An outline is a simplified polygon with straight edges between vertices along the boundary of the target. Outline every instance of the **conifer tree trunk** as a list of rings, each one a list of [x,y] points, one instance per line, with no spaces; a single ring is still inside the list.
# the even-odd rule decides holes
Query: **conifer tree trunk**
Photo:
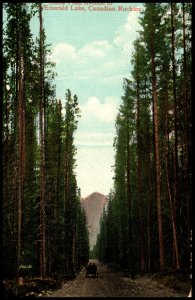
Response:
[[[24,95],[24,64],[23,49],[21,41],[21,32],[19,27],[18,43],[19,47],[18,48],[18,92],[17,96],[18,98],[18,154],[19,152],[18,159],[18,235],[17,240],[18,244],[17,249],[17,276],[19,279],[20,275],[20,268],[22,261],[22,208],[24,197],[24,182],[25,160],[25,109],[24,100],[25,102]]]
[[[182,3],[183,13],[183,53],[184,61],[183,59],[184,80],[184,86],[183,84],[184,92],[184,143],[184,150],[185,156],[184,154],[185,185],[185,197],[187,212],[187,216],[188,220],[187,224],[188,228],[188,247],[190,250],[190,231],[191,227],[190,208],[190,192],[189,163],[189,125],[188,120],[190,119],[189,116],[189,109],[188,111],[189,106],[188,102],[189,102],[188,88],[187,71],[187,67],[186,46],[186,30],[185,9],[185,3]],[[189,249],[189,259],[191,254]]]
[[[171,219],[173,234],[173,257],[177,258],[176,259],[176,268],[179,269],[179,262],[178,247],[177,234],[176,225],[174,217],[173,199],[171,192],[169,174],[169,139],[168,120],[168,86],[166,90],[165,88],[165,95],[164,100],[165,98],[164,111],[165,133],[165,143],[164,148],[165,166],[166,182],[168,198],[169,199],[170,209]],[[174,265],[174,260],[173,262],[173,267]]]
[[[141,169],[141,165],[142,159],[141,154],[141,150],[142,144],[141,146],[140,129],[140,86],[138,70],[138,58],[136,62],[137,66],[137,72],[136,76],[137,92],[136,90],[137,96],[137,189],[138,205],[138,209],[140,234],[139,238],[140,240],[140,255],[141,267],[141,271],[144,272],[145,267],[144,252],[143,233],[143,222],[142,193],[142,186]]]
[[[45,122],[44,117],[44,59],[43,38],[44,40],[43,33],[42,8],[42,4],[39,4],[39,10],[40,32],[40,46],[39,50],[40,58],[40,94],[39,111],[40,115],[39,122],[40,146],[40,246],[40,275],[43,279],[46,275],[46,247],[45,224],[45,157],[44,152],[45,146],[44,123]]]
[[[69,183],[69,128],[68,130],[69,127],[67,123],[67,130],[66,134],[67,134],[66,138],[65,149],[65,182],[64,199],[65,215],[64,213],[65,219],[65,269],[68,275],[70,271],[70,253],[71,249],[70,238],[70,233],[71,228],[70,227],[71,223],[70,216],[71,213],[70,208],[70,202]]]
[[[57,217],[59,210],[59,204],[60,188],[60,178],[61,162],[61,131],[61,114],[62,108],[61,99],[58,104],[58,109],[59,111],[58,116],[59,114],[58,124],[59,128],[58,126],[59,131],[58,133],[59,139],[58,152],[57,169],[57,189],[56,194],[57,192],[56,199],[56,217]]]
[[[130,173],[131,169],[130,164],[130,138],[129,129],[127,129],[127,139],[126,143],[127,151],[127,194],[128,212],[128,232],[129,240],[130,256],[129,260],[130,260],[131,275],[132,279],[133,279],[135,275],[134,254],[134,250],[132,232],[132,221],[131,217],[132,213],[131,196],[131,188]]]
[[[73,263],[73,218],[72,203],[73,199],[71,199],[71,193],[72,165],[72,161],[73,155],[72,151],[73,139],[73,129],[71,125],[74,120],[72,115],[73,111],[71,110],[73,109],[71,93],[68,89],[66,96],[67,103],[66,104],[66,118],[65,116],[66,122],[65,155],[65,195],[64,199],[65,203],[64,202],[65,212],[65,269],[67,273],[68,276],[73,277],[75,276],[75,273]]]
[[[159,245],[160,267],[160,271],[164,271],[165,264],[164,251],[163,230],[163,220],[162,216],[161,197],[161,185],[160,166],[159,147],[159,143],[158,122],[158,116],[157,97],[156,76],[155,56],[154,43],[154,32],[152,29],[151,36],[151,49],[152,71],[152,83],[153,105],[153,110],[154,132],[154,138],[155,154],[156,176],[156,187],[157,207],[158,223]]]
[[[150,150],[150,139],[148,139],[148,149],[147,166],[147,181],[148,185],[147,200],[147,262],[147,272],[150,272],[151,268],[151,190],[152,192],[151,183],[151,167]],[[149,133],[149,128],[148,131]]]
[[[172,63],[173,83],[173,87],[174,107],[174,133],[175,137],[174,142],[174,175],[173,204],[173,212],[174,224],[177,224],[177,206],[178,186],[178,130],[177,126],[178,121],[177,110],[177,105],[176,84],[176,73],[175,52],[175,29],[174,20],[173,3],[171,3],[171,29],[172,36],[171,34],[172,40]],[[177,254],[175,258],[174,258],[177,270],[179,268],[178,253],[177,255],[178,249],[175,249],[175,254]],[[176,243],[174,243],[174,248],[176,245]]]
[[[148,189],[147,196],[147,271],[150,272],[151,268],[151,194],[152,190],[151,177],[152,172],[151,169],[151,161],[150,154],[151,150],[150,133],[149,123],[147,121],[146,128],[147,147],[147,185]],[[146,99],[146,77],[145,79],[145,101]]]

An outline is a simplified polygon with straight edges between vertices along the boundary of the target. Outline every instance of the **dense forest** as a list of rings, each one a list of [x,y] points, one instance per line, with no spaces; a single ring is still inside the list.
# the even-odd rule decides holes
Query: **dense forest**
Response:
[[[190,266],[190,236],[192,228],[192,128],[191,101],[191,67],[192,59],[191,55],[192,5],[188,3],[147,3],[140,19],[141,29],[137,38],[134,42],[134,50],[131,62],[132,70],[130,79],[124,79],[124,93],[116,120],[116,131],[114,144],[115,150],[114,185],[109,197],[109,204],[101,219],[101,229],[94,252],[100,260],[117,265],[124,269],[130,269],[131,275],[170,270],[187,270]]]
[[[115,156],[113,186],[109,195],[109,202],[100,220],[100,231],[92,255],[103,262],[117,265],[122,269],[129,269],[131,276],[168,270],[189,270],[191,253],[190,238],[192,227],[192,115],[191,106],[192,44],[192,3],[147,3],[141,13],[140,22],[142,29],[134,43],[134,51],[130,62],[131,66],[130,79],[124,78],[123,87],[124,92],[116,119],[115,126],[116,131],[114,140]],[[65,90],[64,99],[56,99],[55,76],[55,65],[50,59],[50,47],[46,42],[46,36],[43,24],[42,5],[34,3],[14,3],[2,6],[7,17],[3,27],[3,75],[2,166],[3,172],[2,195],[2,273],[3,279],[20,279],[29,276],[37,276],[42,279],[62,274],[70,278],[74,277],[89,260],[89,240],[86,217],[80,203],[80,190],[77,184],[75,168],[76,164],[76,150],[74,138],[80,115],[78,99],[69,89]],[[34,17],[38,18],[39,32],[37,36],[32,35],[30,23]]]
[[[63,273],[67,276],[72,277],[88,262],[89,250],[88,232],[86,225],[86,218],[80,204],[80,191],[77,185],[75,171],[75,157],[76,149],[74,143],[74,134],[77,128],[78,119],[80,115],[77,96],[71,94],[70,90],[65,91],[64,108],[61,100],[56,100],[54,80],[55,76],[54,65],[48,58],[50,52],[49,47],[46,43],[46,37],[43,25],[42,8],[41,4],[34,4],[18,3],[14,4],[4,4],[4,10],[6,14],[6,20],[3,33],[3,135],[2,139],[3,147],[3,191],[2,222],[3,226],[2,237],[2,278],[19,278],[27,276],[38,276],[42,278]],[[30,27],[30,22],[33,17],[39,19],[39,36],[33,36]]]

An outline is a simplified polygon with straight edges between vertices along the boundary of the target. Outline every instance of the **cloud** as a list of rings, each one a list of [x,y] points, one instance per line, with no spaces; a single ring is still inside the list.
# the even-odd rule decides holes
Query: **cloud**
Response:
[[[84,197],[95,191],[101,192],[106,195],[109,193],[110,189],[113,185],[112,177],[113,177],[112,167],[114,164],[114,151],[113,147],[109,147],[81,147],[80,148],[77,154],[77,159],[80,163],[78,165],[76,170],[77,172],[77,183],[80,188],[81,186],[81,191],[82,197]]]
[[[129,77],[131,69],[130,61],[133,50],[133,42],[138,34],[137,32],[140,28],[138,22],[139,12],[132,11],[127,14],[126,20],[118,29],[115,33],[115,35],[112,40],[94,40],[80,47],[62,42],[55,45],[52,51],[51,57],[56,64],[56,69],[58,76],[57,80],[58,80],[57,84],[61,84],[62,78],[70,89],[73,83],[79,93],[82,92],[83,86],[89,84],[93,86],[97,85],[103,88],[107,88],[112,89],[118,87],[119,91],[123,83],[123,78],[128,74]],[[93,113],[99,114],[99,118],[103,120],[109,120],[113,114],[110,103],[105,102],[104,105],[105,111],[109,111],[108,116],[102,109],[102,105],[100,101],[99,102],[92,98],[89,101],[88,106],[83,108],[85,111],[91,109],[92,104],[97,109]],[[58,96],[63,97],[63,94]]]
[[[82,62],[89,63],[87,62],[92,60],[90,59],[102,58],[106,57],[107,54],[112,50],[113,46],[106,41],[94,41],[92,42],[87,44],[82,47],[83,48],[77,49],[72,45],[65,43],[60,43],[56,44],[52,51],[52,59],[59,64],[66,62],[64,61],[71,63],[74,59],[74,63],[79,64],[77,65],[84,63]]]
[[[140,14],[139,12],[135,12],[133,11],[129,13],[127,18],[126,23],[119,27],[120,28],[116,31],[116,35],[114,39],[114,44],[122,49],[123,53],[131,53],[133,49],[133,42],[136,38],[138,36],[138,32],[141,28],[141,26],[138,21]]]
[[[64,43],[58,43],[54,48],[52,52],[51,58],[58,64],[62,63],[64,59],[67,60],[69,59],[74,60],[76,57],[76,48],[71,45]]]
[[[114,97],[109,96],[105,98],[104,102],[102,104],[100,101],[97,97],[93,96],[91,97],[89,97],[88,101],[80,107],[81,111],[82,117],[86,119],[89,118],[94,118],[100,121],[109,122],[113,122],[115,119],[117,112],[117,99]]]
[[[102,58],[106,56],[112,49],[113,48],[111,44],[108,43],[108,41],[94,41],[90,43],[89,43],[79,50],[78,54],[80,59],[82,59],[83,57],[87,58],[86,57],[98,58]]]
[[[78,146],[89,146],[104,147],[111,146],[112,148],[113,142],[113,132],[108,130],[107,131],[103,130],[105,131],[91,131],[93,132],[87,131],[82,132],[78,131],[76,134],[75,145]]]

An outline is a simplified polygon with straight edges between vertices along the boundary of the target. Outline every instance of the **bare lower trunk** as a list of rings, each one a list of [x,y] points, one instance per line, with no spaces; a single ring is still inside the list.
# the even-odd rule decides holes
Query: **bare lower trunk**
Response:
[[[191,224],[191,220],[190,213],[191,215],[190,208],[190,183],[189,172],[190,174],[189,167],[189,118],[189,105],[188,103],[189,99],[188,90],[187,69],[186,48],[186,31],[185,10],[185,3],[183,3],[183,53],[184,59],[183,63],[184,75],[184,86],[183,84],[184,92],[184,118],[185,122],[184,131],[184,159],[185,179],[185,194],[186,206],[188,222],[187,221],[188,227],[188,232],[190,232]],[[188,234],[188,245],[190,245],[190,237]],[[191,253],[189,250],[189,258],[190,260]],[[190,246],[187,247],[190,249]]]
[[[46,275],[46,250],[45,221],[45,166],[44,159],[45,161],[44,152],[45,139],[44,130],[44,121],[45,123],[44,116],[44,58],[43,39],[44,39],[43,35],[42,14],[42,6],[43,5],[39,4],[39,9],[40,31],[40,49],[39,47],[40,55],[40,105],[39,103],[40,111],[40,117],[39,121],[40,131],[40,240],[41,238],[40,245],[41,243],[40,252],[40,275],[43,279]]]
[[[147,141],[148,145],[147,160],[147,182],[148,186],[147,201],[147,272],[150,272],[151,268],[151,191],[152,193],[151,184],[151,162],[150,153],[151,149],[150,136],[150,132],[149,125],[147,122]],[[145,86],[146,84],[146,79],[145,81]]]
[[[137,194],[138,200],[139,220],[139,227],[140,235],[139,233],[140,239],[140,255],[141,267],[141,271],[144,272],[145,267],[144,252],[143,233],[143,224],[142,197],[142,189],[141,170],[141,162],[142,164],[141,150],[142,144],[141,146],[140,129],[140,93],[138,71],[137,73],[137,155],[138,159],[137,164]],[[137,64],[139,63],[138,61]]]
[[[177,105],[176,86],[176,72],[175,53],[175,30],[173,10],[173,5],[171,2],[171,17],[172,37],[172,56],[173,82],[173,86],[174,106],[174,133],[175,137],[174,144],[174,173],[173,200],[173,211],[174,227],[176,231],[177,217],[177,207],[178,187],[178,149],[177,151],[178,145],[178,132],[177,125],[178,121],[177,110]],[[178,257],[175,256],[175,264],[177,269],[179,268],[179,264]],[[175,249],[175,254],[178,250],[179,249]],[[174,242],[174,246],[175,248],[175,244]]]
[[[20,37],[20,32],[19,34],[19,53],[18,57],[19,61],[18,76],[18,145],[19,149],[18,166],[18,235],[17,239],[18,243],[17,248],[17,270],[18,284],[19,282],[20,274],[20,270],[22,262],[22,209],[24,193],[24,180],[25,158],[25,118],[24,95],[24,65],[23,56]]]
[[[153,104],[153,109],[154,131],[154,139],[155,151],[156,173],[156,187],[157,207],[158,225],[159,241],[159,245],[160,267],[160,271],[164,271],[165,264],[164,251],[163,230],[163,220],[162,216],[161,197],[161,183],[160,166],[159,147],[159,143],[158,122],[158,117],[157,98],[156,77],[155,57],[154,48],[154,32],[152,32],[151,35],[151,48],[152,70],[152,82]]]
[[[129,130],[127,129],[127,168],[127,192],[128,210],[128,233],[129,241],[130,257],[129,262],[130,260],[131,275],[133,279],[135,275],[135,267],[134,254],[134,250],[132,232],[132,225],[131,212],[132,208],[131,199],[131,187],[130,174],[131,170],[130,165],[130,141]]]

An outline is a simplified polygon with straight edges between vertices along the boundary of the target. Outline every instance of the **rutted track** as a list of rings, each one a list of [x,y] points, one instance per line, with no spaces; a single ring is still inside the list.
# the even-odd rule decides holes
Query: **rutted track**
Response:
[[[85,278],[85,270],[82,270],[79,275],[75,279],[68,282],[64,284],[62,288],[48,295],[48,297],[113,297],[187,297],[188,295],[182,292],[177,292],[174,290],[164,286],[152,280],[148,277],[142,277],[133,280],[129,278],[122,277],[120,273],[115,272],[108,267],[107,265],[101,264],[97,261],[94,262],[97,264],[98,270],[98,277],[96,278],[88,277],[90,278]]]

